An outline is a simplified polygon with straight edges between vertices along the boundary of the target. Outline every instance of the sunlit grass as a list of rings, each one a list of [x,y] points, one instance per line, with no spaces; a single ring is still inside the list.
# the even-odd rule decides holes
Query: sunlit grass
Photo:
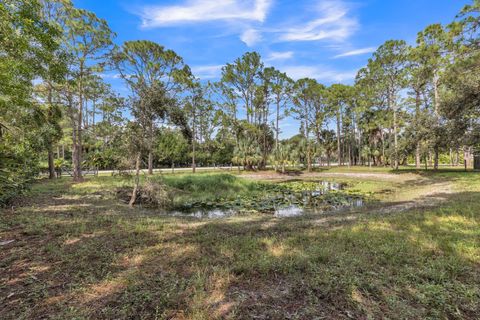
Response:
[[[128,179],[113,177],[88,178],[84,183],[74,184],[67,178],[34,186],[25,205],[14,210],[5,210],[0,217],[0,239],[16,239],[14,243],[2,248],[0,263],[0,294],[5,298],[0,313],[1,319],[38,318],[75,319],[100,318],[106,319],[157,318],[201,319],[250,318],[278,319],[292,317],[311,319],[318,317],[332,318],[449,319],[478,319],[480,314],[480,182],[476,173],[444,172],[439,174],[417,175],[414,180],[342,179],[351,187],[367,192],[394,191],[378,196],[382,202],[395,202],[396,194],[417,196],[430,187],[449,182],[453,188],[446,201],[433,207],[383,215],[360,209],[359,219],[319,224],[316,217],[277,219],[267,215],[240,216],[217,220],[204,220],[163,216],[141,209],[130,209],[110,195],[117,186],[130,183]],[[162,178],[168,185],[192,194],[237,193],[250,192],[250,186],[259,183],[228,176],[204,174],[196,176],[181,175]]]

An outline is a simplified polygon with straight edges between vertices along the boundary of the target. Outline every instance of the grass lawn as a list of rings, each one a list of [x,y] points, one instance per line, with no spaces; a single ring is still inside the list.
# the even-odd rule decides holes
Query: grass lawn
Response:
[[[13,208],[3,209],[0,214],[0,241],[16,240],[0,247],[0,319],[332,319],[480,319],[480,174],[449,171],[436,173],[407,170],[393,173],[386,169],[336,168],[311,176],[303,175],[294,179],[325,179],[347,182],[350,189],[360,192],[373,192],[378,202],[370,206],[346,212],[279,219],[267,214],[244,215],[212,220],[163,215],[156,210],[140,208],[131,209],[115,198],[115,188],[128,184],[124,179],[109,177],[88,178],[84,183],[74,184],[67,178],[49,182],[41,181]],[[207,201],[220,194],[224,198],[255,193],[259,185],[277,183],[270,178],[265,182],[256,174],[241,173],[245,179],[213,174],[185,175],[164,175],[165,183],[193,197]]]

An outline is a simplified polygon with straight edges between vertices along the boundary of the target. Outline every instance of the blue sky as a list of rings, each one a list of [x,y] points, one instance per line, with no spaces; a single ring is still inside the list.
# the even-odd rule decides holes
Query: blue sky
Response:
[[[332,0],[140,0],[74,0],[75,6],[95,12],[98,16],[107,20],[110,26],[117,34],[116,43],[120,44],[128,40],[148,39],[157,42],[181,55],[198,78],[215,81],[219,77],[222,65],[235,59],[248,51],[256,51],[260,53],[266,65],[272,65],[294,78],[311,77],[327,85],[334,83],[352,83],[358,69],[364,66],[374,49],[389,39],[402,39],[414,45],[417,33],[431,23],[449,23],[469,0],[358,0],[354,1]],[[291,119],[285,119],[282,124],[283,138],[297,133],[298,125]],[[120,80],[108,75],[107,79],[121,95],[127,92]]]

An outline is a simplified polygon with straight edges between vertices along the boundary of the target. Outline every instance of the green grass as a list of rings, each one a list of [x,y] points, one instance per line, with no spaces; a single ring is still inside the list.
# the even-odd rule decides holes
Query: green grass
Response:
[[[161,181],[170,187],[182,191],[177,194],[175,200],[179,203],[186,201],[205,201],[203,202],[217,201],[220,199],[233,199],[239,196],[244,197],[255,194],[262,191],[262,187],[266,185],[265,183],[258,183],[250,180],[242,179],[230,174],[216,174],[204,173],[202,174],[165,175],[161,177]]]
[[[18,208],[2,210],[0,217],[0,240],[15,239],[14,243],[0,247],[0,319],[237,319],[322,319],[479,319],[480,313],[480,175],[457,172],[442,172],[437,174],[407,176],[396,180],[351,179],[352,188],[368,191],[394,190],[378,197],[385,203],[404,201],[439,184],[451,184],[452,190],[438,206],[389,214],[376,213],[367,208],[355,213],[280,219],[265,215],[240,216],[217,220],[206,220],[161,216],[140,208],[130,209],[113,198],[113,190],[129,181],[107,177],[92,178],[81,184],[74,184],[68,179],[38,183]],[[232,193],[250,192],[252,181],[205,174],[196,176],[181,175],[164,178],[168,185],[197,194]],[[225,183],[220,187],[212,187],[218,183]]]
[[[301,207],[326,208],[331,207],[335,204],[347,204],[351,198],[361,198],[365,199],[371,194],[353,188],[354,183],[351,183],[352,188],[346,191],[331,192],[327,195],[320,196],[313,198],[306,205],[304,192],[314,191],[320,188],[318,181],[287,181],[280,183],[256,181],[245,179],[229,174],[213,174],[187,174],[175,176],[155,176],[149,179],[155,183],[163,183],[169,188],[173,202],[167,210],[193,211],[217,209],[245,213],[256,213],[260,212],[273,214],[276,208],[290,206],[294,204]]]

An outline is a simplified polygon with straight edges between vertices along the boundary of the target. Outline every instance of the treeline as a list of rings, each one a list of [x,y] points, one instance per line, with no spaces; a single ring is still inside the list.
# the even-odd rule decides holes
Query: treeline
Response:
[[[223,67],[219,82],[205,82],[195,77],[182,58],[173,51],[151,41],[129,41],[119,46],[114,45],[115,34],[104,20],[85,10],[75,8],[69,0],[4,0],[0,6],[0,202],[5,202],[22,189],[40,170],[44,161],[52,179],[60,168],[71,167],[74,180],[82,180],[82,168],[115,169],[147,168],[151,174],[155,166],[185,166],[234,164],[250,170],[272,165],[278,170],[285,170],[287,166],[302,164],[310,171],[315,164],[328,165],[332,163],[397,167],[412,162],[418,167],[428,164],[436,169],[441,162],[457,164],[468,158],[479,144],[480,80],[480,1],[476,0],[461,11],[450,25],[435,24],[418,33],[416,45],[412,46],[401,40],[388,41],[378,48],[366,66],[360,70],[353,85],[335,84],[327,87],[313,79],[293,80],[279,70],[265,66],[257,52],[250,52]],[[287,140],[280,140],[282,120],[289,115],[300,123],[299,134]],[[131,92],[127,98],[119,96],[104,79],[113,74],[121,78]]]

